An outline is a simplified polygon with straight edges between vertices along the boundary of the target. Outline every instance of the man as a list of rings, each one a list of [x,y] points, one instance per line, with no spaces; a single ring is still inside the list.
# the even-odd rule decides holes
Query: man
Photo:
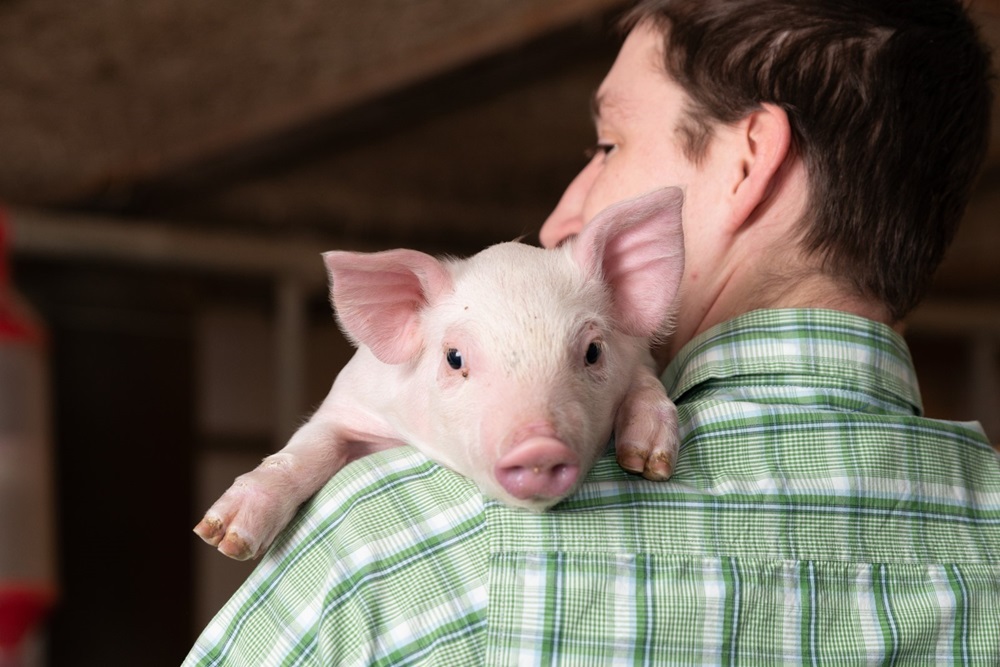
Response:
[[[896,662],[998,664],[1000,652],[1000,462],[977,427],[924,419],[906,343],[891,329],[919,299],[956,226],[984,151],[990,101],[987,58],[960,6],[953,1],[662,0],[642,2],[629,17],[631,31],[596,97],[597,153],[568,189],[540,233],[545,246],[560,243],[611,203],[666,185],[684,185],[685,272],[676,333],[666,346],[664,382],[678,406],[684,442],[671,481],[654,482],[624,473],[608,455],[576,495],[539,516],[485,501],[472,484],[405,448],[361,460],[337,476],[305,509],[196,644],[187,664],[515,664]]]

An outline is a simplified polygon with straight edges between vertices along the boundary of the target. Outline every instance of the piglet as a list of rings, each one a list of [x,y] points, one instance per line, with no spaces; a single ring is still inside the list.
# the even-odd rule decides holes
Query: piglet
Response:
[[[669,326],[683,267],[680,189],[668,188],[611,207],[594,218],[577,237],[551,251],[513,242],[494,245],[466,260],[440,260],[417,251],[402,249],[376,253],[329,252],[323,256],[331,279],[331,299],[343,330],[358,351],[337,377],[327,398],[281,451],[265,459],[257,469],[239,477],[194,529],[196,533],[227,556],[241,560],[258,556],[295,514],[296,509],[348,462],[379,449],[410,443],[438,462],[472,479],[488,497],[531,510],[544,510],[574,492],[614,434],[621,465],[652,478],[668,477],[678,444],[675,409],[655,374],[648,344]]]

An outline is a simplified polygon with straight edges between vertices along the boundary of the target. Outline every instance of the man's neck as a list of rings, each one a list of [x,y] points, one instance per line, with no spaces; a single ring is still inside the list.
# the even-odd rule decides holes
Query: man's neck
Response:
[[[860,296],[842,282],[819,273],[785,272],[781,275],[771,271],[769,275],[759,275],[754,279],[734,275],[705,309],[701,317],[688,319],[680,323],[677,330],[664,346],[653,353],[662,368],[678,354],[683,346],[697,335],[717,325],[751,311],[762,309],[808,308],[837,310],[894,326],[893,321],[886,307],[874,300]],[[754,266],[767,265],[758,263]]]

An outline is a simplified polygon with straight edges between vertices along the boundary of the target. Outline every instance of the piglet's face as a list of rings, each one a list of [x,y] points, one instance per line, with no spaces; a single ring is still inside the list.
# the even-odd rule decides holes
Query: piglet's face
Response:
[[[356,344],[368,346],[381,363],[407,366],[409,384],[401,394],[418,406],[405,429],[428,455],[474,480],[486,494],[513,505],[543,510],[571,493],[603,451],[610,436],[615,413],[650,337],[660,334],[671,313],[683,266],[679,191],[671,188],[615,207],[596,217],[573,241],[556,250],[547,251],[515,243],[496,245],[464,261],[441,261],[416,251],[398,250],[372,254],[329,253],[325,256],[332,280],[332,298],[344,331]]]
[[[487,494],[510,504],[541,509],[570,494],[607,444],[617,401],[630,377],[627,368],[635,364],[645,342],[622,334],[608,317],[609,296],[601,281],[587,278],[569,253],[546,251],[514,243],[497,245],[453,267],[454,287],[425,318],[429,341],[416,375],[435,379],[424,399],[433,423],[427,425],[429,454],[476,481]]]

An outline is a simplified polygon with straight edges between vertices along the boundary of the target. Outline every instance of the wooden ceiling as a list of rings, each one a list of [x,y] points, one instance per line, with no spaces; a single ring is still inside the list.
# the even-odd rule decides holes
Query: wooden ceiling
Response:
[[[273,237],[321,239],[328,244],[405,245],[464,253],[496,241],[534,233],[583,162],[582,151],[592,140],[588,101],[618,49],[611,25],[622,0],[267,0],[256,2],[184,0],[0,0],[0,198],[18,210],[71,221],[93,215],[131,227],[150,222],[183,229],[220,230]],[[1000,111],[995,126],[988,167],[968,224],[939,283],[941,289],[999,296]],[[988,37],[1000,52],[1000,0],[979,0],[972,3]]]

